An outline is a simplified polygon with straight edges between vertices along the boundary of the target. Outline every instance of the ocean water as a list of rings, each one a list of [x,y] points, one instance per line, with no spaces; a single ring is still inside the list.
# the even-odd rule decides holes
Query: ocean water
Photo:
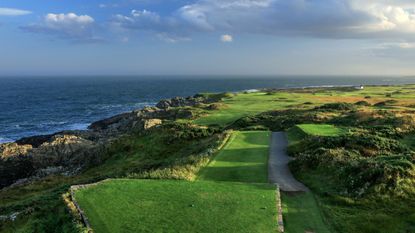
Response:
[[[350,85],[373,84],[404,84],[415,83],[415,77],[345,77],[335,76],[331,77],[303,76],[250,77],[246,76],[198,76],[194,77],[188,76],[183,77],[177,76],[143,76],[133,77],[128,77],[0,77],[0,143],[12,141],[27,136],[46,134],[68,129],[86,129],[90,123],[116,114],[147,106],[155,105],[160,99],[178,96],[187,96],[202,92],[214,92],[237,91],[260,88],[288,88],[310,86]]]

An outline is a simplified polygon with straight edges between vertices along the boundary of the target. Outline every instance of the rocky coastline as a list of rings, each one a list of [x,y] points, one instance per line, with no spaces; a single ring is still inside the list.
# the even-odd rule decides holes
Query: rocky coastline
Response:
[[[116,115],[112,117],[94,122],[90,124],[87,130],[73,130],[63,131],[48,135],[40,135],[22,138],[13,142],[0,144],[0,189],[19,185],[23,185],[50,175],[55,174],[70,176],[75,175],[88,168],[101,163],[103,159],[101,155],[104,153],[112,141],[124,135],[138,132],[142,132],[161,124],[165,121],[180,119],[189,119],[193,117],[193,112],[185,108],[200,105],[209,104],[217,101],[217,99],[199,94],[191,97],[177,97],[169,99],[164,99],[157,103],[155,107],[147,107]]]

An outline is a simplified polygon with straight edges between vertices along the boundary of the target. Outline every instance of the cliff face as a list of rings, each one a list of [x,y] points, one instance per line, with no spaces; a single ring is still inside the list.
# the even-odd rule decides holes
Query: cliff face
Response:
[[[191,111],[179,107],[194,106],[198,104],[209,102],[209,99],[201,97],[191,97],[185,98],[177,97],[175,98],[161,101],[154,107],[148,107],[121,114],[92,123],[88,128],[88,130],[64,131],[49,135],[43,135],[23,138],[13,143],[0,144],[0,188],[15,184],[27,183],[34,179],[38,179],[51,174],[73,175],[78,173],[84,169],[101,163],[106,149],[113,139],[132,132],[144,131],[161,124],[165,120],[175,120],[181,118],[190,118],[193,116]]]

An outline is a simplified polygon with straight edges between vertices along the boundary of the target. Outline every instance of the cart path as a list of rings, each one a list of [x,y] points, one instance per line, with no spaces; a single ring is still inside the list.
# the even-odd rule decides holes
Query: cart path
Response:
[[[269,156],[268,167],[268,178],[270,183],[274,183],[278,184],[281,191],[288,192],[306,192],[310,190],[306,186],[295,179],[292,174],[288,166],[289,162],[292,158],[288,156],[286,151],[288,144],[286,136],[284,132],[273,132],[271,138],[270,152]]]

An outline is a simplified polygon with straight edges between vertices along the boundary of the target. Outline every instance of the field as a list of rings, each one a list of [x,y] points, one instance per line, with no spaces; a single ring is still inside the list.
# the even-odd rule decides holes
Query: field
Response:
[[[275,187],[265,184],[249,184],[200,181],[195,182],[160,180],[115,180],[76,192],[76,198],[86,213],[95,232],[100,233],[127,232],[244,232],[248,233],[259,232],[272,232],[276,227]]]

